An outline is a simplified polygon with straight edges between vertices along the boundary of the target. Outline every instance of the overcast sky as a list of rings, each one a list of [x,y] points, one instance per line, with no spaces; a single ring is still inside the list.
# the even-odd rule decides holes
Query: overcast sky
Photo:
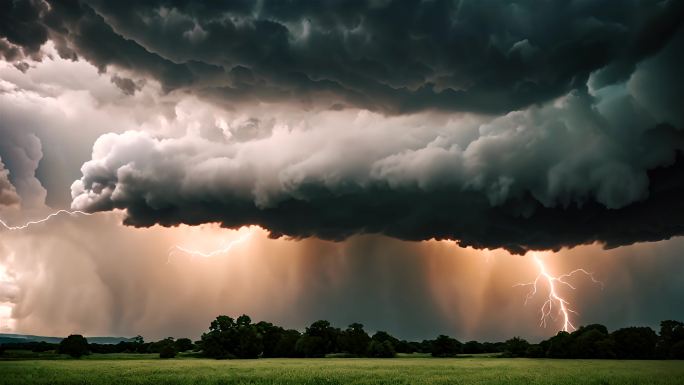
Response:
[[[181,0],[136,1],[9,1],[0,5],[0,219],[13,227],[63,208],[94,215],[60,216],[19,231],[0,226],[0,331],[61,335],[77,332],[90,335],[199,336],[217,314],[253,316],[299,329],[321,317],[341,326],[356,322],[406,338],[427,339],[443,332],[461,339],[495,340],[519,335],[535,340],[555,334],[563,324],[557,318],[540,327],[539,318],[545,287],[525,304],[529,288],[514,285],[533,281],[538,273],[535,256],[556,276],[582,267],[602,284],[581,273],[570,279],[577,290],[561,289],[571,303],[573,324],[602,323],[612,329],[632,325],[656,326],[663,319],[684,319],[684,269],[681,262],[684,228],[684,70],[684,3],[680,1],[401,1],[379,0],[339,2],[238,1],[212,6]]]

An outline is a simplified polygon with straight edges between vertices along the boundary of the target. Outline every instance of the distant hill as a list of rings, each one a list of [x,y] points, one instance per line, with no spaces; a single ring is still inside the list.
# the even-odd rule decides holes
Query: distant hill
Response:
[[[16,343],[37,342],[59,343],[64,337],[57,337],[41,336],[17,334],[12,334],[0,333],[0,344]],[[132,338],[118,337],[86,337],[89,343],[106,344],[116,344],[123,341],[130,341]]]

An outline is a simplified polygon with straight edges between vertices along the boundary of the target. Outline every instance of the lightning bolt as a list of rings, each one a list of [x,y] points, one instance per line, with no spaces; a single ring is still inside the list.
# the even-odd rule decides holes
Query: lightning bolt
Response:
[[[542,259],[537,255],[533,253],[533,259],[537,267],[539,272],[534,281],[515,285],[513,287],[524,286],[530,286],[532,290],[526,295],[525,304],[536,295],[539,290],[538,286],[543,282],[548,286],[548,295],[541,308],[540,326],[546,327],[549,320],[555,320],[553,313],[554,306],[558,307],[557,315],[562,318],[562,330],[568,332],[576,330],[576,328],[571,321],[570,314],[579,314],[570,307],[570,303],[566,299],[562,297],[558,290],[559,286],[565,286],[573,290],[576,288],[566,280],[580,273],[590,278],[593,283],[599,284],[603,289],[603,283],[595,279],[593,274],[581,268],[572,271],[568,273],[557,276],[552,275],[548,270]]]
[[[211,258],[220,255],[229,253],[233,248],[245,242],[253,235],[253,231],[244,234],[237,239],[233,240],[229,242],[224,246],[218,249],[208,252],[202,252],[204,251],[190,249],[179,245],[175,245],[171,247],[167,261],[168,264],[172,256],[179,252],[192,256],[200,257],[205,258]]]
[[[26,229],[34,225],[40,224],[48,221],[53,218],[61,215],[65,215],[74,216],[78,215],[89,216],[94,214],[77,210],[73,211],[67,210],[62,209],[52,213],[41,219],[29,221],[21,225],[15,226],[11,226],[1,219],[0,220],[0,225],[6,229],[11,231],[22,230]]]

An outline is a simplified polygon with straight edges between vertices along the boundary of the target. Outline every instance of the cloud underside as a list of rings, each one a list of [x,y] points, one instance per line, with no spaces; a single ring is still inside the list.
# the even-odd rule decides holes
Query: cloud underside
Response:
[[[684,210],[681,198],[683,192],[684,162],[679,158],[675,165],[651,173],[650,199],[621,209],[608,209],[596,203],[588,203],[582,207],[546,208],[529,196],[510,202],[501,207],[491,207],[487,200],[475,193],[468,194],[446,189],[429,193],[417,191],[396,191],[385,188],[371,188],[358,193],[337,194],[330,191],[315,191],[317,186],[311,186],[313,198],[309,200],[290,199],[279,203],[277,207],[263,209],[251,202],[226,194],[222,199],[191,197],[186,201],[175,199],[174,203],[159,207],[149,204],[141,195],[119,206],[127,210],[126,224],[145,227],[157,224],[169,226],[218,222],[224,227],[235,228],[251,224],[257,224],[269,230],[273,237],[288,236],[296,238],[315,237],[332,240],[343,240],[356,233],[380,233],[405,240],[448,239],[459,240],[459,245],[480,248],[503,248],[515,253],[523,253],[532,249],[558,249],[562,247],[597,242],[603,243],[610,248],[642,241],[656,241],[683,234],[684,230],[681,220]]]

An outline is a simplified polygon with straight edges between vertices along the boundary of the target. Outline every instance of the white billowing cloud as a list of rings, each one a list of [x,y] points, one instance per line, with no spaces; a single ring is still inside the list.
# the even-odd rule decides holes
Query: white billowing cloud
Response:
[[[18,204],[20,202],[20,198],[17,194],[16,190],[12,184],[9,179],[9,171],[5,167],[0,158],[0,206],[10,206]]]
[[[677,143],[655,142],[646,157],[637,142],[656,122],[647,115],[640,117],[638,128],[621,127],[609,114],[600,110],[606,102],[626,114],[636,114],[633,97],[622,88],[611,100],[574,92],[552,103],[488,120],[470,115],[434,118],[426,115],[417,115],[389,118],[366,111],[323,111],[299,122],[272,123],[272,132],[247,141],[226,134],[219,140],[206,138],[196,130],[174,137],[163,137],[140,131],[104,135],[95,142],[92,159],[82,166],[83,177],[72,185],[73,208],[92,210],[124,208],[133,200],[142,198],[153,207],[205,199],[221,201],[235,199],[248,201],[263,209],[273,207],[288,199],[315,199],[306,189],[312,185],[339,193],[387,186],[391,189],[416,189],[427,192],[445,188],[483,193],[494,207],[530,192],[544,207],[561,207],[595,200],[607,208],[616,209],[647,198],[649,182],[646,171],[673,161]],[[259,120],[249,122],[253,127],[261,124]],[[230,126],[244,127],[244,121]]]
[[[44,49],[51,56],[45,56],[41,62],[32,62],[28,71],[22,72],[9,63],[0,62],[0,136],[0,155],[26,208],[43,205],[46,193],[50,204],[64,206],[69,203],[69,186],[72,180],[77,177],[80,165],[89,158],[93,142],[99,136],[108,132],[118,132],[133,128],[144,127],[146,123],[158,126],[159,119],[173,117],[173,104],[166,106],[165,101],[174,97],[170,95],[159,97],[159,87],[153,82],[148,82],[132,96],[128,96],[115,84],[111,82],[109,75],[100,73],[90,64],[80,60],[72,61],[59,58],[49,43]]]

